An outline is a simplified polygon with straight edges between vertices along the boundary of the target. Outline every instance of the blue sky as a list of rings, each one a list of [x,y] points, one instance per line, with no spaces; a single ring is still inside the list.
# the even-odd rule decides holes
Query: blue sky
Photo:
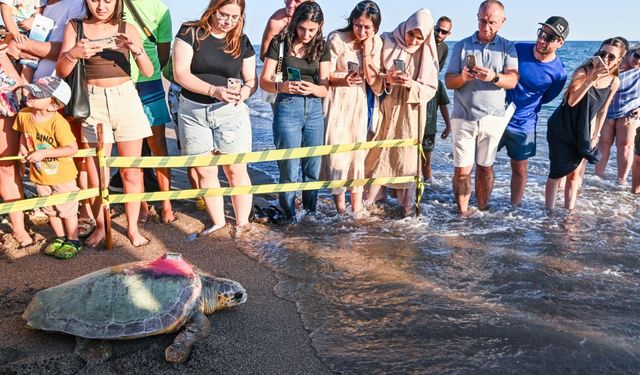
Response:
[[[609,0],[605,2],[593,0],[503,0],[506,10],[507,22],[501,30],[501,35],[513,40],[532,40],[538,27],[537,23],[542,22],[552,15],[561,15],[570,22],[571,30],[569,40],[600,40],[619,35],[634,41],[640,39],[640,28],[637,23],[637,17],[640,13],[640,0]],[[381,31],[390,31],[419,8],[426,7],[436,19],[443,14],[449,16],[454,21],[454,29],[450,40],[458,40],[467,36],[474,32],[477,26],[475,16],[480,0],[444,0],[436,1],[414,0],[377,0],[383,15]],[[267,19],[273,12],[284,4],[284,0],[247,0],[247,22],[245,32],[254,44],[258,44]],[[317,0],[324,10],[326,23],[325,33],[344,26],[345,19],[358,0]],[[171,8],[175,29],[181,22],[199,17],[209,1],[205,0],[163,0]]]

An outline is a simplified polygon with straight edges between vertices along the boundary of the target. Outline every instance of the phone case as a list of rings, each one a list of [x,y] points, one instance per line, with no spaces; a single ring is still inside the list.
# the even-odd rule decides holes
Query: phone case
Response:
[[[358,64],[354,62],[348,62],[348,72],[351,73],[356,72],[354,73],[359,73],[359,64]]]
[[[406,67],[405,65],[405,61],[403,60],[398,59],[394,60],[394,65],[395,69],[400,71],[404,71]]]
[[[465,62],[466,66],[470,69],[474,69],[476,67],[476,63],[475,56],[473,55],[467,55],[465,58]]]
[[[91,40],[92,43],[101,47],[104,49],[115,49],[116,47],[116,43],[114,38],[112,37],[106,37],[108,38],[103,38]]]
[[[227,88],[232,91],[239,92],[241,89],[242,85],[242,81],[239,79],[233,78],[229,78],[227,84]]]
[[[301,81],[301,74],[299,69],[295,68],[287,67],[287,73],[289,82],[290,81]]]

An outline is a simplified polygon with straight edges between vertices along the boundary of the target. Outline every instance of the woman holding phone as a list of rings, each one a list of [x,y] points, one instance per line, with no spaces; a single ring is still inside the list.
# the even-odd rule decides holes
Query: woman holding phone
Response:
[[[265,91],[278,94],[274,106],[273,132],[276,149],[317,146],[324,144],[324,125],[322,100],[327,94],[331,55],[322,35],[324,17],[320,6],[314,2],[305,2],[297,8],[285,32],[273,39],[267,52],[260,81],[261,88]],[[302,165],[302,178],[305,183],[319,180],[321,165],[321,157],[309,157],[309,158],[279,161],[280,183],[297,182],[300,165]],[[296,220],[295,192],[279,193],[280,205],[284,211],[285,221],[290,223]],[[315,213],[317,202],[317,191],[306,191],[302,193],[304,210]],[[285,82],[279,83],[274,81],[273,77],[277,70],[281,46],[283,50],[282,70]]]
[[[245,101],[256,91],[256,62],[255,53],[248,37],[243,33],[245,9],[245,0],[211,0],[208,7],[199,20],[183,24],[175,38],[173,59],[175,80],[182,88],[179,99],[178,120],[182,155],[225,154],[251,152],[252,136],[249,111]],[[207,210],[213,224],[202,232],[206,236],[226,226],[223,196],[204,197]],[[231,198],[235,214],[235,226],[240,227],[248,224],[252,203],[252,195],[236,195]],[[245,163],[222,166],[231,186],[250,186],[251,182]],[[217,166],[195,167],[200,188],[220,188]]]
[[[20,134],[12,128],[19,106],[13,90],[21,85],[22,81],[19,75],[15,70],[13,64],[6,54],[8,46],[4,44],[0,44],[0,85],[0,158],[18,155],[20,142]],[[16,161],[0,161],[0,198],[6,203],[23,199],[21,175]],[[33,241],[25,228],[24,221],[24,215],[22,211],[8,214],[12,228],[12,235],[20,248],[32,245]]]
[[[368,108],[367,85],[371,88],[376,95],[381,95],[383,79],[379,76],[382,41],[377,35],[381,20],[380,10],[375,2],[366,0],[358,3],[351,13],[346,27],[330,33],[327,39],[331,55],[331,63],[329,80],[330,86],[329,92],[324,101],[325,121],[325,141],[327,145],[366,142],[369,118]],[[341,153],[326,156],[323,161],[323,180],[365,179],[364,161],[366,156],[366,151],[360,150],[347,153]],[[346,187],[331,190],[338,213],[344,213],[346,209]],[[362,209],[362,186],[350,188],[352,212],[357,213]]]
[[[634,140],[640,117],[640,46],[634,46],[629,50],[620,64],[619,69],[620,86],[608,110],[607,117],[601,132],[598,148],[602,156],[595,168],[596,174],[603,179],[612,146],[615,140],[617,152],[617,184],[625,187],[632,164],[634,151]]]
[[[97,129],[98,124],[103,124],[105,154],[110,156],[113,143],[117,145],[119,156],[140,157],[143,139],[152,135],[149,123],[131,77],[131,64],[136,63],[142,75],[151,76],[154,68],[144,49],[138,32],[134,26],[122,20],[123,7],[122,0],[105,1],[85,0],[87,11],[87,18],[83,21],[70,21],[65,27],[61,50],[56,66],[58,76],[63,78],[71,74],[79,59],[85,59],[85,73],[88,85],[90,109],[90,116],[83,120],[81,134],[83,148],[96,148],[98,138]],[[138,225],[140,202],[125,203],[125,213],[128,220],[127,235],[134,248],[148,244],[149,240],[140,233]],[[125,193],[140,193],[144,191],[142,170],[138,168],[121,168],[120,172]],[[96,220],[96,228],[86,240],[86,246],[97,247],[105,237],[105,226],[99,199],[95,199],[92,205],[93,216]],[[97,158],[87,158],[87,168],[90,188],[95,188],[99,186]],[[82,23],[84,38],[77,42],[78,22]]]
[[[565,93],[563,101],[548,120],[547,138],[549,145],[550,171],[545,190],[546,209],[550,210],[554,209],[556,193],[561,179],[566,176],[564,207],[570,210],[574,209],[578,191],[582,184],[586,162],[594,164],[598,161],[599,155],[597,147],[600,131],[605,120],[608,107],[620,84],[618,77],[618,67],[626,51],[625,42],[618,38],[611,38],[604,41],[595,55],[575,70],[570,84]]]
[[[380,105],[380,115],[374,140],[413,139],[421,140],[421,131],[426,121],[428,101],[435,95],[438,84],[438,61],[433,30],[433,18],[428,10],[422,8],[412,15],[392,32],[382,34],[383,45],[382,54],[382,67],[385,72],[386,96]],[[365,163],[368,177],[418,176],[419,158],[417,146],[398,148],[378,148],[370,150]],[[415,198],[415,183],[405,183],[403,184],[390,184],[386,185],[397,190],[398,204],[403,210],[403,216],[413,213]],[[381,187],[375,185],[370,188],[367,204],[373,204]]]

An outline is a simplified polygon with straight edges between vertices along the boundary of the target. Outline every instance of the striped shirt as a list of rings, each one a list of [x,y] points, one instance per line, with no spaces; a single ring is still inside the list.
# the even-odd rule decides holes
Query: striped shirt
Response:
[[[640,68],[636,68],[632,69],[619,73],[620,86],[613,98],[608,110],[607,118],[612,119],[627,117],[630,112],[640,107]]]

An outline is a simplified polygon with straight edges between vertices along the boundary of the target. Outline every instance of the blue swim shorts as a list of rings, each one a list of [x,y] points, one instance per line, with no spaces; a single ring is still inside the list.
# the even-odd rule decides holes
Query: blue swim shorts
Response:
[[[164,125],[171,122],[171,120],[167,106],[164,88],[161,80],[152,81],[136,83],[136,88],[143,105],[144,111],[151,126]]]
[[[517,132],[506,129],[500,141],[498,148],[499,152],[504,147],[506,147],[508,156],[513,160],[520,161],[526,160],[536,155],[536,132],[526,133]]]

